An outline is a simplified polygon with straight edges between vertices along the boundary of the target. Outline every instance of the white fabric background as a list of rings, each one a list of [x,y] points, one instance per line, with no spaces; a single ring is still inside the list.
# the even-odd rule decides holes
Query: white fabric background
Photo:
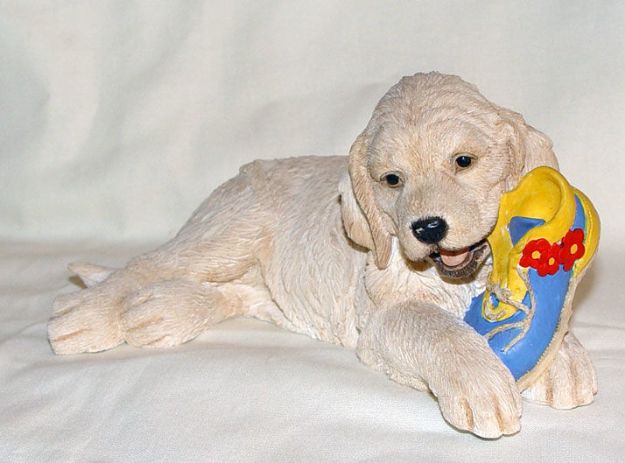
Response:
[[[623,282],[625,131],[625,3],[617,1],[415,2],[332,1],[15,1],[0,1],[0,461],[555,461],[625,461],[625,318]],[[553,139],[564,175],[593,199],[604,221],[600,256],[579,291],[573,328],[590,351],[599,373],[600,392],[594,405],[565,413],[525,403],[522,433],[490,443],[455,431],[442,421],[435,402],[428,396],[397,385],[360,365],[351,352],[249,320],[228,322],[188,344],[172,351],[141,351],[125,346],[103,354],[53,357],[44,334],[53,295],[75,289],[63,266],[76,259],[119,265],[133,255],[171,237],[202,199],[218,184],[235,174],[240,164],[253,159],[313,154],[343,154],[364,126],[377,99],[404,74],[431,70],[458,74],[477,85],[489,99],[516,110]]]

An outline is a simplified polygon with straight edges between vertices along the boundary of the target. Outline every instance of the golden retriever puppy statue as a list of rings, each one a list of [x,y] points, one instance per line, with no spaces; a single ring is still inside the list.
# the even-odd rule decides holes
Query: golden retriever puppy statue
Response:
[[[443,416],[452,426],[491,439],[520,430],[521,396],[559,408],[570,408],[590,403],[596,391],[595,372],[587,354],[573,334],[567,334],[549,368],[524,391],[520,391],[511,374],[482,337],[462,320],[471,299],[483,289],[491,266],[484,241],[496,223],[501,194],[513,189],[523,175],[538,166],[558,167],[549,138],[525,123],[521,115],[488,102],[474,86],[454,76],[431,73],[404,77],[385,94],[376,107],[366,128],[353,143],[348,157],[308,157],[253,162],[242,167],[239,174],[213,191],[173,239],[152,252],[134,258],[122,270],[81,263],[70,264],[70,270],[81,277],[88,288],[56,298],[48,328],[51,347],[57,355],[104,351],[125,342],[138,347],[170,347],[189,341],[215,324],[234,316],[254,317],[312,337],[354,349],[361,361],[400,383],[431,392],[437,399]]]

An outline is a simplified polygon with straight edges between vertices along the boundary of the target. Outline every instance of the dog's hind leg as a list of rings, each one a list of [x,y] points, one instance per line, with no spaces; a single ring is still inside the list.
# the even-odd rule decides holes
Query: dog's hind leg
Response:
[[[168,347],[178,345],[194,338],[211,326],[233,316],[242,314],[244,309],[239,298],[229,297],[220,291],[219,286],[182,280],[168,280],[155,283],[139,290],[130,295],[125,302],[126,309],[121,316],[121,328],[124,339],[128,344],[139,347]]]
[[[53,350],[59,354],[102,351],[116,346],[127,340],[133,344],[145,345],[147,339],[157,345],[173,345],[195,337],[204,327],[233,315],[233,303],[211,285],[217,283],[227,283],[244,277],[256,265],[268,247],[267,233],[263,232],[267,213],[259,204],[259,195],[251,185],[247,175],[239,175],[218,188],[198,209],[174,239],[153,251],[134,258],[123,269],[115,270],[82,264],[74,266],[90,288],[60,296],[54,301],[53,316],[48,323],[48,335]],[[158,342],[153,335],[157,330],[154,316],[157,311],[161,320],[161,329],[176,327]],[[151,323],[155,325],[153,330],[148,329]]]
[[[268,289],[262,285],[250,285],[242,283],[195,283],[183,280],[172,280],[159,282],[141,289],[130,296],[126,302],[126,310],[121,316],[122,333],[126,342],[137,347],[170,347],[189,341],[219,322],[237,316],[252,316],[282,325],[286,323],[283,316],[271,298]],[[244,280],[255,280],[255,272],[251,272]]]

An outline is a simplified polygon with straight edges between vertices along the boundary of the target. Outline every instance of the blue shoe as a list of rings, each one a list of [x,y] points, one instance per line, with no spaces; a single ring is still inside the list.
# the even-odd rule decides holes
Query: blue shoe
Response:
[[[525,389],[549,366],[568,329],[574,291],[596,252],[600,227],[597,212],[585,195],[571,186],[556,170],[546,167],[539,167],[526,175],[515,189],[502,196],[497,224],[488,239],[493,259],[493,268],[488,280],[486,291],[473,299],[463,320],[487,338],[490,346],[511,372],[521,389]]]

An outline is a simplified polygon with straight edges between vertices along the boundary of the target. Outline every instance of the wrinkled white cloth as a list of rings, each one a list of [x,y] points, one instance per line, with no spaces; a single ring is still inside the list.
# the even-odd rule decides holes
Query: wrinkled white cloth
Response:
[[[625,5],[620,2],[413,2],[335,1],[295,2],[104,1],[96,2],[0,1],[0,389],[0,462],[71,461],[394,461],[625,461],[625,380],[624,237],[625,107]],[[590,352],[599,375],[599,394],[594,405],[563,412],[525,402],[521,434],[488,442],[449,428],[431,397],[396,384],[361,365],[352,352],[251,320],[230,321],[173,350],[141,350],[124,346],[105,353],[56,358],[49,349],[45,326],[55,294],[77,289],[64,268],[68,262],[81,259],[114,266],[172,236],[203,198],[248,160],[309,154],[343,154],[365,124],[377,99],[403,75],[432,70],[458,74],[477,85],[489,99],[523,113],[528,122],[551,136],[566,177],[591,197],[604,220],[600,256],[577,292],[573,329]]]

